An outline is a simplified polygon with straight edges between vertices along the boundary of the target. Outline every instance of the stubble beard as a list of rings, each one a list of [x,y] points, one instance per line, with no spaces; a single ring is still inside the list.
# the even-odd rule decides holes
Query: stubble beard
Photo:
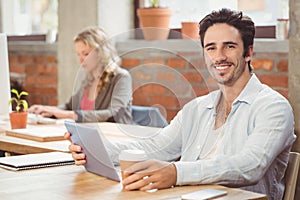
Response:
[[[245,66],[245,62],[244,58],[241,60],[237,60],[236,64],[232,63],[234,62],[226,62],[231,65],[230,68],[234,67],[234,70],[229,72],[230,73],[220,73],[220,74],[213,70],[210,70],[210,73],[216,82],[222,85],[229,85],[227,86],[233,85],[238,78],[243,74],[246,68]],[[211,64],[210,67],[210,69],[214,69],[215,68],[215,64]],[[229,77],[225,79],[223,79],[221,78],[227,76],[229,75]]]

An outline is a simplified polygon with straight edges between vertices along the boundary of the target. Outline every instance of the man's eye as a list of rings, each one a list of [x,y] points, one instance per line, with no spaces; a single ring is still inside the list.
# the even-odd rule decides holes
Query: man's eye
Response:
[[[215,49],[214,47],[210,47],[206,48],[206,51],[211,51]]]
[[[230,48],[235,48],[235,46],[233,45],[228,45],[227,48],[232,49]]]

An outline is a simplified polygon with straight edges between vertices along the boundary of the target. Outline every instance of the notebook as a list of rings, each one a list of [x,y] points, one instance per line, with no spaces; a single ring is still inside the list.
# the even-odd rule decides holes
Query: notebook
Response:
[[[61,140],[65,140],[64,138],[64,134],[66,131],[66,130],[63,126],[47,127],[41,126],[43,127],[35,127],[23,129],[17,129],[7,130],[5,131],[6,135],[26,139],[42,142],[55,141]]]
[[[100,130],[96,127],[80,124],[73,122],[69,121],[65,121],[65,125],[67,129],[71,134],[71,138],[73,143],[81,146],[83,150],[82,151],[86,156],[86,163],[84,166],[87,171],[97,174],[115,181],[120,181],[119,175],[107,151],[102,139]]]
[[[71,165],[75,163],[75,162],[70,153],[58,152],[49,152],[51,153],[46,153],[30,154],[15,156],[5,157],[1,157],[0,160],[0,167],[7,169],[16,171],[20,170],[33,169],[38,168],[49,167],[65,165]]]

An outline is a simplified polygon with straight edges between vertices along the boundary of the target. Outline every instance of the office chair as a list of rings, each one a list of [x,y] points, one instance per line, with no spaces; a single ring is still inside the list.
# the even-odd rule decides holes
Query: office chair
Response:
[[[168,123],[164,117],[163,117],[158,108],[154,107],[142,106],[132,106],[132,115],[134,123],[135,123],[138,125],[145,126],[160,127],[162,128],[168,125]]]
[[[290,152],[289,157],[288,165],[285,174],[285,190],[283,200],[293,200],[294,198],[297,184],[297,180],[300,163],[300,154],[296,152]]]

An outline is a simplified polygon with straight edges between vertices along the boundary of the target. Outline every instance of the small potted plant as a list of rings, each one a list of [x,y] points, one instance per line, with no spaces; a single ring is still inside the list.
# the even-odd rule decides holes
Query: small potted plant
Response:
[[[11,91],[14,95],[15,93],[15,97],[12,97],[8,102],[9,105],[15,102],[16,106],[15,107],[15,111],[10,113],[9,115],[10,117],[11,128],[14,129],[22,128],[26,128],[27,122],[28,112],[27,114],[28,105],[27,101],[24,99],[22,99],[22,96],[24,96],[28,95],[28,93],[24,91],[22,91],[19,93],[16,89],[12,89]]]
[[[169,32],[170,31],[169,24],[172,13],[171,9],[167,8],[160,7],[160,1],[158,0],[149,0],[150,7],[137,9],[137,15],[139,19],[141,27],[143,31],[144,39],[147,40],[163,40],[168,38]]]
[[[185,39],[190,39],[199,40],[200,36],[199,38],[199,22],[187,21],[183,21],[185,22],[181,22],[182,27],[181,30],[182,38]]]

